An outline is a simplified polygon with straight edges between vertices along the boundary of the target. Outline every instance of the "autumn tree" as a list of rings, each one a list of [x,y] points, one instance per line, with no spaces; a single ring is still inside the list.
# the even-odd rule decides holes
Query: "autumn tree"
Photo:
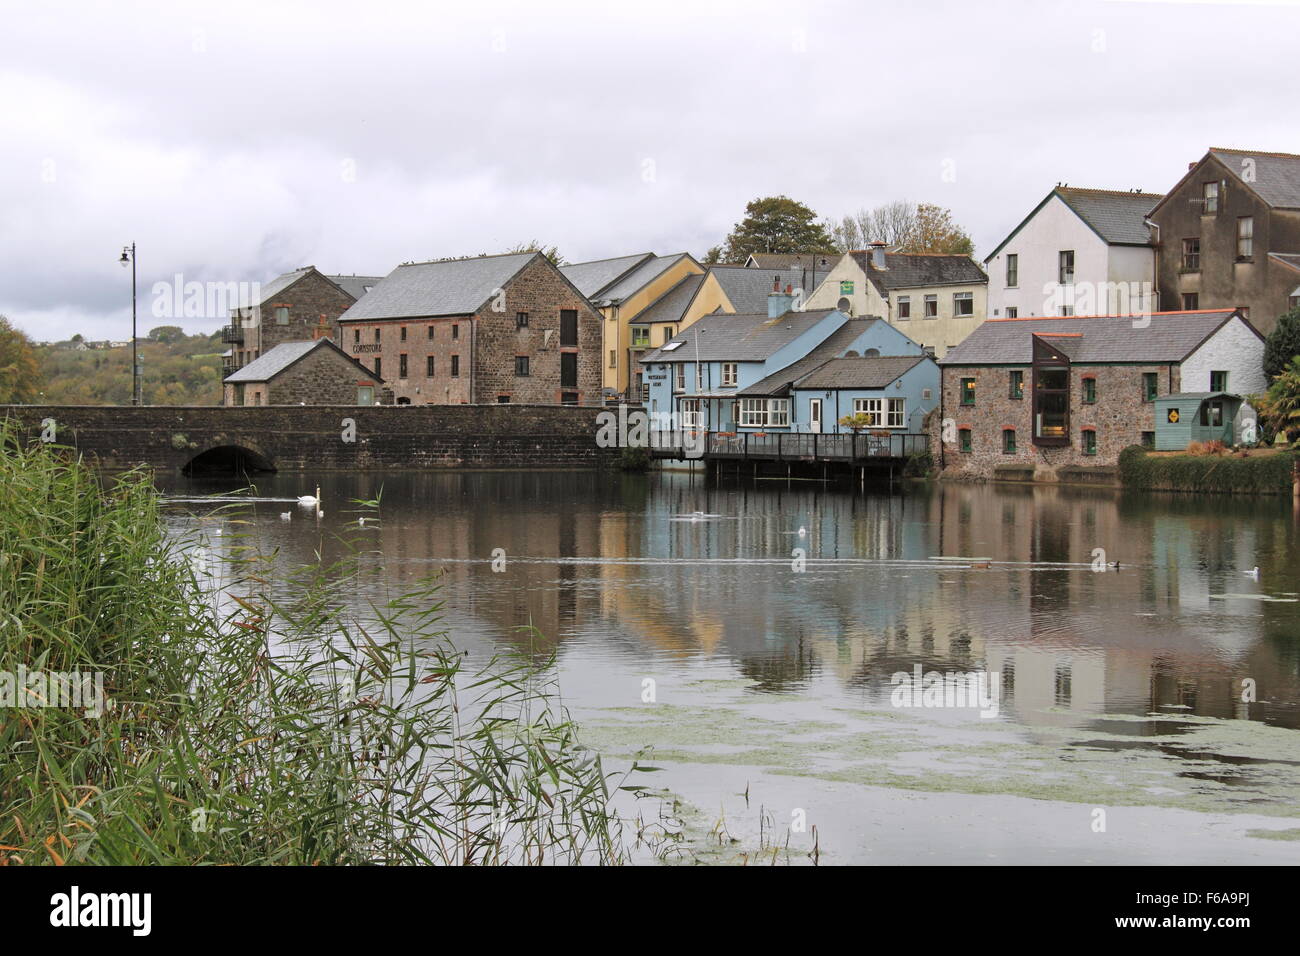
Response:
[[[39,395],[42,381],[41,367],[36,352],[27,336],[13,326],[6,317],[0,315],[0,404],[24,404],[33,402]]]
[[[950,210],[928,203],[921,203],[916,208],[916,219],[913,231],[906,241],[901,244],[900,252],[914,253],[972,255],[974,251],[973,242],[964,230],[953,221]]]
[[[747,204],[745,217],[735,225],[724,242],[723,257],[727,262],[744,262],[752,253],[815,253],[833,251],[834,243],[812,209],[802,203],[782,195],[755,199]]]

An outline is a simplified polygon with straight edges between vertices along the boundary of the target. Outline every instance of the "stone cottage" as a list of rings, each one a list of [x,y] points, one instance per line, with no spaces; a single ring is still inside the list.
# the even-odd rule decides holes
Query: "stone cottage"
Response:
[[[327,337],[314,340],[282,343],[226,378],[224,404],[229,406],[296,405],[367,405],[392,403],[391,391],[384,388],[384,382],[369,369],[348,356]]]
[[[988,320],[942,360],[939,414],[931,417],[931,446],[946,477],[1054,480],[1085,476],[1116,465],[1120,450],[1135,443],[1154,447],[1156,399],[1178,392],[1229,392],[1245,395],[1265,390],[1262,335],[1237,310],[1155,313],[1149,316],[1050,317]]]

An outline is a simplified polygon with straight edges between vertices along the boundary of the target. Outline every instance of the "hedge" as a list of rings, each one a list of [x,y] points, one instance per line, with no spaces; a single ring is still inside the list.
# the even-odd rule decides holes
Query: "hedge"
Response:
[[[1244,458],[1230,454],[1197,456],[1183,455],[1157,457],[1148,454],[1146,448],[1133,444],[1122,451],[1118,461],[1121,484],[1130,488],[1157,490],[1257,494],[1281,494],[1291,492],[1296,451],[1284,451],[1268,454],[1253,453]]]

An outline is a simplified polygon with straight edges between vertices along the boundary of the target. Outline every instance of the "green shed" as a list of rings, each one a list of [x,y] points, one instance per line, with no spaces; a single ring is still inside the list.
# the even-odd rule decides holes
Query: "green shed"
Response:
[[[1228,445],[1234,445],[1234,421],[1243,402],[1242,396],[1220,392],[1178,393],[1157,397],[1155,413],[1155,451],[1182,451],[1191,442],[1221,441]]]

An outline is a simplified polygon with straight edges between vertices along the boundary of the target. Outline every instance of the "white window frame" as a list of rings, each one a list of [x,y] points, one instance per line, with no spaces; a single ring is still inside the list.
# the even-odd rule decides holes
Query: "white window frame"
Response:
[[[736,387],[738,380],[738,365],[734,362],[723,362],[721,368],[721,387]]]
[[[893,429],[902,429],[907,427],[906,398],[880,396],[882,397],[855,398],[853,404],[855,414],[870,414],[874,416],[872,428]]]
[[[776,399],[746,398],[741,400],[738,424],[743,427],[789,427],[789,399]]]
[[[1007,254],[1006,259],[1006,271],[1005,288],[1018,288],[1018,254]]]
[[[680,399],[679,410],[679,419],[682,428],[702,428],[704,424],[704,412],[702,399],[696,398]]]
[[[957,292],[953,294],[953,311],[954,317],[973,317],[974,311],[973,292]],[[958,303],[969,303],[969,311],[961,311]]]
[[[910,320],[911,314],[910,308],[911,304],[910,300],[910,296],[900,295],[896,301],[896,317],[900,320]]]
[[[924,296],[923,300],[924,308],[924,319],[936,319],[939,317],[938,294],[929,294]],[[933,313],[931,313],[931,306],[933,306]]]
[[[676,363],[673,367],[673,390],[676,392],[685,392],[685,363]]]

